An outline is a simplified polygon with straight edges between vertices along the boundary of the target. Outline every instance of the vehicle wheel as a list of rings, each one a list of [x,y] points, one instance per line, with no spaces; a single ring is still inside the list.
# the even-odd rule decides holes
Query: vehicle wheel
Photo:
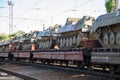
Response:
[[[103,39],[104,46],[105,45],[109,45],[109,42],[108,39],[109,41],[108,37],[109,37],[107,33],[105,33]]]
[[[46,48],[50,48],[51,44],[50,46],[50,43],[48,39],[46,42]]]
[[[96,32],[98,37],[100,37],[101,33],[101,29],[98,29]]]
[[[43,49],[45,49],[45,42],[43,42]]]
[[[76,44],[77,43],[76,39],[77,41],[76,36],[74,36],[73,39],[73,44]]]
[[[62,47],[63,42],[61,38],[60,40],[60,46],[62,49]]]
[[[109,40],[111,45],[112,43],[112,45],[115,44],[115,34],[116,33],[112,32],[110,34]]]
[[[39,42],[39,49],[43,48],[42,47],[41,42]]]
[[[49,43],[50,48],[52,45],[52,39],[51,39],[48,41]]]
[[[116,35],[116,44],[120,44],[120,32],[117,32]]]
[[[66,47],[69,47],[69,41],[67,37],[66,42]]]
[[[77,46],[79,46],[81,39],[80,40],[80,35],[77,35]]]
[[[65,42],[65,37],[63,40],[63,47],[66,47]]]
[[[73,43],[72,41],[72,37],[70,37],[69,40],[69,46],[71,47]]]

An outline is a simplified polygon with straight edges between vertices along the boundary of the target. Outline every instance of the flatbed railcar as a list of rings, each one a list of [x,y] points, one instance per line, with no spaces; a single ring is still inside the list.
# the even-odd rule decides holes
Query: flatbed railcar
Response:
[[[60,50],[54,50],[54,49],[39,51],[15,51],[10,54],[12,54],[15,56],[11,59],[14,60],[25,60],[32,61],[33,63],[34,59],[36,61],[38,61],[42,63],[50,63],[48,64],[54,63],[56,62],[61,64],[64,63],[67,65],[69,65],[70,62],[74,62],[71,64],[74,64],[78,66],[78,63],[81,64],[84,62],[84,56],[83,58],[84,50],[86,49],[82,49],[78,48],[77,49],[73,49],[67,50],[68,49],[62,50],[64,49]],[[6,56],[6,58],[10,59],[9,58],[9,57],[5,55],[8,55],[8,53],[4,52],[0,52],[0,57],[3,58]]]
[[[50,64],[53,65],[56,63],[60,65],[69,66],[73,65],[74,67],[79,68],[83,68],[87,67],[88,69],[91,68],[100,68],[104,70],[114,71],[115,72],[119,73],[120,71],[120,49],[118,48],[111,49],[109,48],[92,48],[94,49],[86,48],[74,48],[76,49],[71,49],[67,50],[69,49],[55,50],[54,49],[39,51],[15,51],[11,53],[15,56],[11,58],[10,58],[9,54],[5,52],[0,52],[0,57],[1,59],[5,59],[5,58],[7,59],[20,61],[24,61],[27,62],[25,61],[32,62],[37,62],[50,65]]]

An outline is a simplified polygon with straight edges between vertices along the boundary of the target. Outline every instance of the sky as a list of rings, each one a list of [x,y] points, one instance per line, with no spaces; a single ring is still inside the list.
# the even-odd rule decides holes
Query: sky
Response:
[[[64,25],[66,21],[66,18],[71,17],[77,18],[81,18],[85,15],[89,15],[94,17],[97,18],[98,16],[106,13],[105,6],[105,0],[10,0],[8,1],[12,1],[14,5],[13,8],[13,32],[18,32],[16,31],[21,30],[27,33],[27,32],[34,31],[34,30],[41,31],[43,30],[43,25],[46,29],[47,28],[50,26],[54,26],[55,24],[59,24]],[[0,33],[9,33],[9,8],[8,3],[7,5],[8,0],[0,0]]]

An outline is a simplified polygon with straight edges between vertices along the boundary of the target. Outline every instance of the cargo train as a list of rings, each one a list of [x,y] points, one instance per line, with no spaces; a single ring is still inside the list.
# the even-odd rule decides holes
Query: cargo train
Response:
[[[39,34],[41,33],[37,32],[33,34],[30,34],[26,37],[17,39],[20,41],[16,41],[16,38],[15,40],[2,43],[1,42],[0,48],[1,46],[0,58],[2,59],[19,60],[28,60],[31,62],[38,61],[45,64],[51,64],[58,63],[61,65],[66,64],[66,66],[70,65],[74,65],[78,67],[82,67],[93,68],[91,67],[97,68],[101,68],[104,70],[108,70],[113,73],[120,73],[120,30],[119,26],[120,22],[120,10],[114,12],[102,15],[99,16],[96,20],[92,17],[88,16],[84,16],[83,18],[79,20],[73,25],[72,23],[73,22],[68,20],[68,21],[64,27],[60,27],[54,28],[52,32],[51,33],[50,29],[44,32],[44,31],[40,34],[43,34],[43,36],[40,35],[39,38],[36,38],[37,34]],[[10,51],[8,49],[8,45],[11,44],[12,44],[14,48],[14,50]],[[30,47],[33,43],[36,49],[35,50],[31,50]],[[54,50],[55,46],[59,47],[56,50],[55,48]],[[21,44],[21,48],[20,46]]]

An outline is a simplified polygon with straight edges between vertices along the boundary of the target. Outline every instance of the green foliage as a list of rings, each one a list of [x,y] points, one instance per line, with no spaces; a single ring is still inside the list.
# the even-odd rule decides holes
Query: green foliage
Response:
[[[105,3],[105,5],[107,13],[111,12],[115,10],[115,0],[106,0]]]
[[[18,36],[16,37],[21,36],[26,33],[23,31],[19,31],[15,33],[9,35],[9,38],[12,38]]]
[[[9,37],[10,38],[12,38],[16,36],[15,32],[14,34],[10,34]]]
[[[4,33],[1,33],[0,36],[0,41],[5,40],[8,38],[8,35]]]
[[[18,31],[18,32],[11,34],[7,35],[9,34],[1,33],[0,36],[0,41],[6,40],[12,38],[16,37],[17,36],[21,36],[26,33],[23,31]]]
[[[17,32],[16,33],[17,36],[21,36],[25,34],[25,32],[20,30]]]

